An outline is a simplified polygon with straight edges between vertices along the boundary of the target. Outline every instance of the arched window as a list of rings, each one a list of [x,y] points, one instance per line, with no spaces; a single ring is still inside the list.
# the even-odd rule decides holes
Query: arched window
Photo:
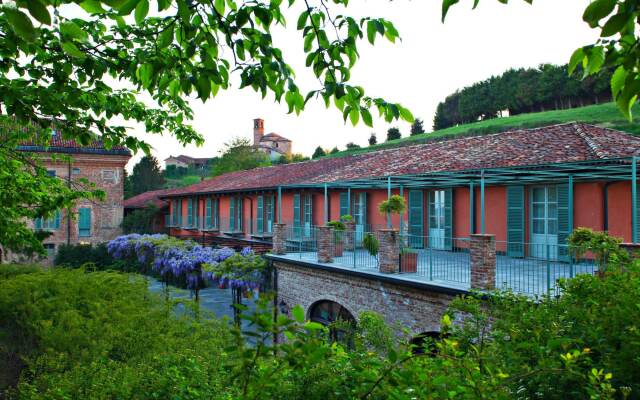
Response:
[[[330,341],[348,341],[348,335],[356,323],[356,321],[352,314],[345,308],[339,304],[335,302],[327,300],[322,300],[313,304],[310,309],[310,319],[315,322],[322,324],[330,328]]]
[[[438,352],[437,345],[435,344],[444,338],[449,335],[444,335],[440,332],[436,331],[430,331],[421,333],[410,340],[410,343],[413,347],[412,353],[417,354],[430,354],[434,357]]]

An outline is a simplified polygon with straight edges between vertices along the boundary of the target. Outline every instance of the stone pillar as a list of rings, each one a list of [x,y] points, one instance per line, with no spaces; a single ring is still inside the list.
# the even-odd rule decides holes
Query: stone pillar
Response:
[[[496,273],[496,252],[495,235],[485,234],[471,234],[470,239],[470,285],[472,289],[485,290],[491,290],[495,289]]]
[[[274,223],[273,227],[272,246],[272,254],[278,255],[282,255],[286,253],[286,224],[282,223]]]
[[[379,271],[383,273],[395,273],[399,271],[400,248],[399,243],[399,232],[394,229],[382,229],[377,231],[380,244],[378,256],[379,256]]]
[[[355,239],[355,222],[351,221],[346,221],[348,222],[344,222],[345,226],[345,230],[343,233],[343,237],[344,249],[348,251],[354,250],[356,246]]]
[[[317,226],[317,255],[319,263],[329,263],[333,262],[333,255],[334,251],[333,247],[334,239],[334,235],[333,228],[329,226]]]

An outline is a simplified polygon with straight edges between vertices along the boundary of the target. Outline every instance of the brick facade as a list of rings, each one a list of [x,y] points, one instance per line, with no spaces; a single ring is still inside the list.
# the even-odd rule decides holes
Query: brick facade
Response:
[[[374,311],[382,315],[388,324],[408,329],[412,335],[440,330],[440,321],[450,302],[457,294],[428,290],[387,282],[371,277],[361,277],[334,270],[329,271],[295,264],[289,262],[273,261],[278,275],[278,304],[285,304],[289,309],[298,304],[303,307],[308,318],[314,303],[324,300],[337,302],[344,307],[357,319],[362,311]]]
[[[335,240],[334,229],[328,226],[319,226],[317,229],[317,245],[318,249],[317,254],[319,263],[329,263],[333,262],[334,248],[335,244]]]
[[[67,244],[87,243],[96,244],[111,240],[122,233],[121,224],[123,219],[124,177],[124,168],[131,156],[116,154],[70,154],[71,161],[53,161],[44,153],[41,158],[42,165],[52,174],[73,186],[79,183],[81,179],[85,179],[95,184],[95,188],[104,191],[106,197],[102,200],[79,200],[72,210],[60,210],[60,223],[59,228],[51,230],[51,235],[43,241],[50,255],[48,262],[52,261],[52,256],[60,245]],[[90,209],[90,225],[88,231],[84,231],[80,236],[78,212],[80,208]],[[10,255],[11,260],[21,260],[20,255]],[[27,221],[27,225],[31,228],[35,228],[34,221]]]
[[[286,246],[285,242],[286,238],[286,224],[278,223],[274,223],[273,228],[273,239],[272,237],[273,244],[272,253],[279,255],[286,253]]]
[[[378,235],[380,244],[379,251],[379,271],[385,273],[394,273],[399,271],[399,262],[400,258],[399,251],[400,251],[399,232],[393,229],[383,229],[378,231]]]
[[[472,234],[470,237],[470,269],[471,288],[482,290],[491,290],[495,289],[496,273],[496,250],[495,235],[481,234]]]

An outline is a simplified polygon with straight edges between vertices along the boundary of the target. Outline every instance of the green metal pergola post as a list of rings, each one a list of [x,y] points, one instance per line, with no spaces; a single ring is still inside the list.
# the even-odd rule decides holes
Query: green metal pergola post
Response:
[[[282,195],[282,189],[279,185],[278,190],[278,223],[283,223],[282,220],[282,200],[281,202]]]
[[[474,182],[470,180],[469,187],[470,193],[469,197],[470,211],[470,223],[469,230],[470,234],[476,233],[475,232],[475,198],[474,200],[475,195]]]
[[[484,170],[482,170],[481,173],[481,182],[480,180],[481,191],[480,195],[481,195],[480,203],[481,211],[481,233],[484,234],[485,232],[485,181]]]
[[[388,200],[391,196],[391,176],[388,176],[387,181],[387,188]],[[388,211],[387,213],[387,228],[391,229],[392,228],[391,215]]]
[[[631,184],[632,188],[632,219],[632,239],[633,243],[638,243],[637,224],[638,224],[637,217],[637,160],[635,156],[632,159],[632,180]]]
[[[400,226],[399,224],[401,235],[403,231],[403,224],[404,220],[403,215],[400,215]],[[404,198],[404,189],[402,185],[401,185],[399,189],[399,192],[400,196]]]
[[[324,223],[327,224],[328,222],[328,188],[326,182],[324,185]]]

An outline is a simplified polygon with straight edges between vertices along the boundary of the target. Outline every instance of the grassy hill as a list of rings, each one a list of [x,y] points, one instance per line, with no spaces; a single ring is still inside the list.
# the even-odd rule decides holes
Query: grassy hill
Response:
[[[165,188],[177,188],[191,185],[192,184],[197,183],[201,181],[201,177],[198,175],[188,175],[177,178],[165,178]]]
[[[412,136],[359,149],[342,151],[328,156],[336,157],[401,146],[422,143],[456,137],[495,133],[525,128],[530,128],[576,121],[588,123],[640,135],[640,120],[628,121],[624,118],[613,102],[571,109],[516,115],[516,116],[487,120],[448,128],[428,133]],[[638,119],[640,115],[640,104],[635,105],[633,111]]]

